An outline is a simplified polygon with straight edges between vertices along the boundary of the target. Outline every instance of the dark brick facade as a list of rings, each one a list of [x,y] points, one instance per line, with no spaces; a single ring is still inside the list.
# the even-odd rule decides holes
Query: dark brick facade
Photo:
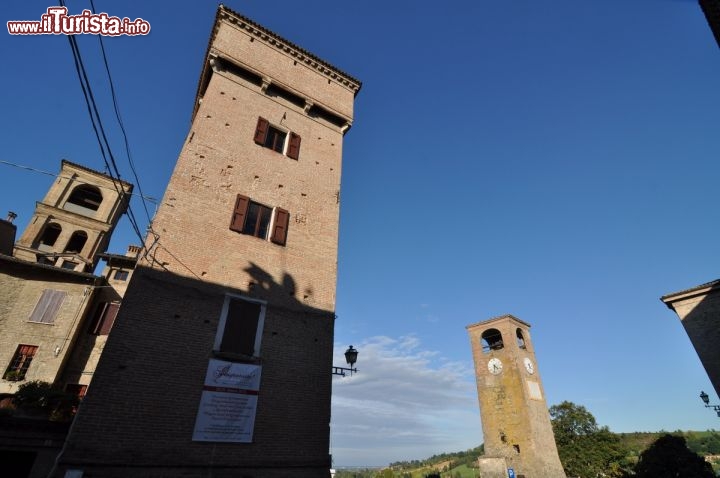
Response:
[[[720,48],[720,0],[699,0],[700,5],[711,29],[716,41]]]

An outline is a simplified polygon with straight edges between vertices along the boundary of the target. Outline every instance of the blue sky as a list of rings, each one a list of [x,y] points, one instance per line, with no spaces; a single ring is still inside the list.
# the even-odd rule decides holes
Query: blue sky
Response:
[[[578,0],[528,1],[262,2],[226,1],[227,5],[364,81],[356,102],[355,124],[345,138],[336,335],[337,361],[349,343],[359,348],[358,375],[335,380],[331,448],[337,465],[376,465],[478,446],[482,439],[466,325],[509,312],[529,322],[549,405],[568,400],[587,406],[600,423],[618,432],[719,428],[720,419],[702,407],[698,394],[713,389],[677,317],[659,301],[659,296],[718,278],[718,222],[712,205],[717,202],[720,95],[720,52],[695,0]],[[213,2],[95,1],[98,12],[149,20],[152,30],[148,37],[104,38],[123,119],[144,194],[160,199],[189,126],[198,78],[216,8]],[[65,36],[13,37],[4,33],[0,41],[3,145],[0,160],[57,173],[61,157],[103,170]],[[15,210],[22,231],[52,178],[0,163],[0,211]],[[113,114],[96,37],[80,36],[80,47],[125,179],[133,181]],[[52,3],[30,0],[3,5],[3,20],[37,20]],[[138,241],[124,220],[110,246],[115,253]],[[89,0],[67,0],[71,14],[89,6]],[[140,201],[132,203],[142,228],[147,222]]]

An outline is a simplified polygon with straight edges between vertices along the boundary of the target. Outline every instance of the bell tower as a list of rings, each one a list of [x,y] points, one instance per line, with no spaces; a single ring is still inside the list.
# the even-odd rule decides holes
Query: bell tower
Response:
[[[513,469],[516,477],[535,478],[566,478],[559,458],[543,388],[529,331],[530,325],[511,315],[505,315],[467,326],[471,341],[484,438],[485,456],[480,458],[480,471],[484,477],[508,477],[508,469]]]
[[[97,254],[105,252],[113,230],[122,214],[126,211],[133,185],[123,181],[115,180],[109,176],[62,159],[60,173],[42,202],[37,202],[34,214],[29,224],[15,245],[14,254],[18,258],[33,262],[39,262],[81,272],[92,272],[97,264]]]

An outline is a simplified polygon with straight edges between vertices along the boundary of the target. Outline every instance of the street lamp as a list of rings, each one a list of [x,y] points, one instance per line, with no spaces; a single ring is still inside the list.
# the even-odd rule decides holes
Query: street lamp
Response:
[[[346,376],[345,372],[349,370],[351,377],[352,374],[357,372],[357,369],[353,367],[357,360],[358,351],[351,344],[348,349],[344,353],[346,361],[350,366],[350,368],[333,366],[332,369],[332,374],[335,375]]]
[[[710,405],[709,402],[709,395],[707,394],[703,391],[701,391],[700,397],[704,403],[706,408],[712,408],[717,414],[719,418],[720,416],[720,405]]]

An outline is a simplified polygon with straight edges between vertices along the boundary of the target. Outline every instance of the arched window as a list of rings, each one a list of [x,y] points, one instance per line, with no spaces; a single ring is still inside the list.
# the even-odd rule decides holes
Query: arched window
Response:
[[[85,184],[75,187],[66,203],[73,205],[92,211],[97,211],[103,199],[102,194],[97,187]],[[73,208],[66,208],[67,209],[73,210]]]
[[[516,339],[518,347],[522,349],[526,349],[526,346],[524,337],[521,329],[517,327],[516,334]]]
[[[50,247],[54,245],[57,239],[61,233],[62,229],[60,225],[55,223],[50,223],[46,225],[38,244]]]
[[[80,253],[82,250],[87,240],[87,234],[83,231],[75,231],[72,235],[65,248],[64,252],[73,253]]]
[[[482,348],[484,353],[488,353],[492,350],[499,350],[504,347],[501,333],[496,329],[489,329],[484,331],[481,338]]]

